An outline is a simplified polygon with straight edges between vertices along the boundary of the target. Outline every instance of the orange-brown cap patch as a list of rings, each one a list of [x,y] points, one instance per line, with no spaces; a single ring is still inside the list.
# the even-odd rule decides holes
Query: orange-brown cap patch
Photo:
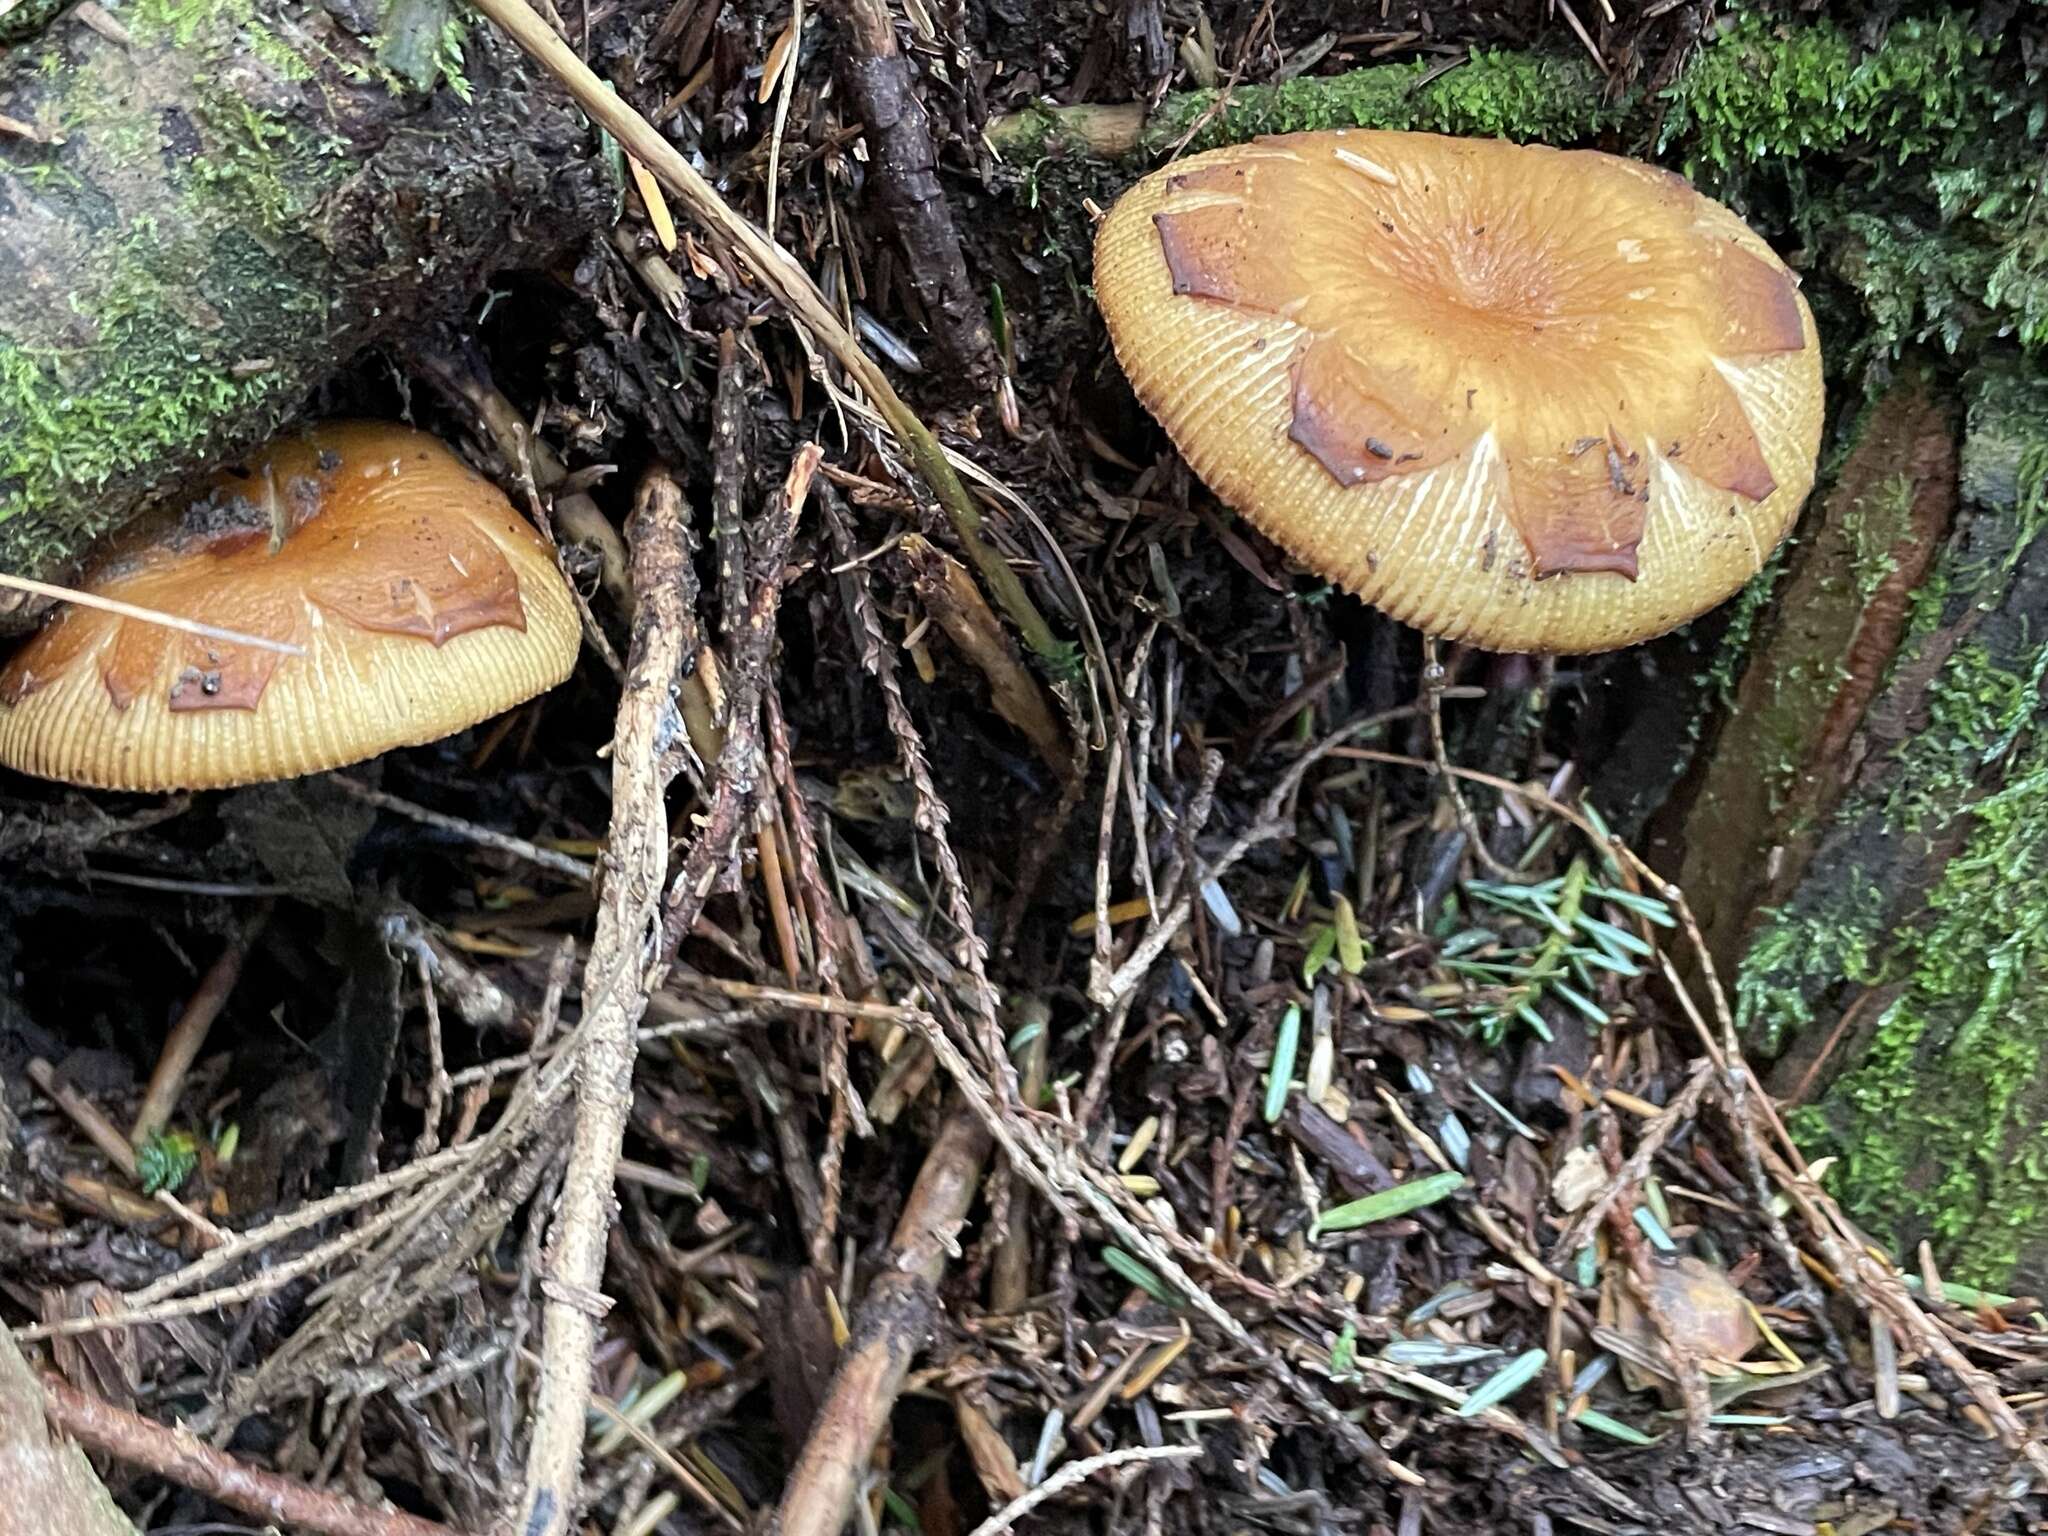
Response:
[[[0,669],[0,764],[102,788],[200,788],[308,773],[449,734],[560,682],[572,667],[579,637],[572,601],[545,545],[500,493],[429,435],[375,423],[330,423],[277,441],[242,466],[220,473],[197,500],[144,517],[92,557],[82,585],[97,595],[300,649],[300,656],[203,637],[92,608],[66,605]]]
[[[1127,374],[1200,475],[1298,558],[1414,624],[1499,649],[1581,650],[1630,643],[1690,618],[1735,590],[1783,535],[1811,483],[1822,408],[1817,338],[1791,272],[1733,215],[1669,173],[1615,157],[1420,134],[1316,133],[1269,139],[1199,157],[1146,178],[1112,209],[1097,239],[1096,291]]]

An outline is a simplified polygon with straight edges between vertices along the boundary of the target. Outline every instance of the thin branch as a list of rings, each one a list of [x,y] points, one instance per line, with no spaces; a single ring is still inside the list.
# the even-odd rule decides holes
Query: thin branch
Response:
[[[594,875],[593,866],[587,862],[495,830],[421,806],[369,786],[344,774],[329,774],[330,781],[351,796],[375,808],[389,811],[445,832],[477,846],[501,852],[587,885]]]
[[[1196,1460],[1204,1453],[1199,1446],[1135,1446],[1104,1453],[1068,1464],[976,1527],[970,1536],[999,1536],[1041,1503],[1083,1482],[1100,1472],[1132,1464]]]
[[[254,1468],[208,1445],[189,1432],[158,1423],[82,1392],[47,1372],[39,1377],[51,1421],[87,1449],[169,1480],[259,1520],[328,1536],[458,1536],[450,1527],[391,1508],[377,1508],[347,1496],[313,1488],[277,1474]]]
[[[836,1536],[900,1392],[913,1357],[927,1343],[939,1309],[935,1289],[972,1204],[989,1147],[989,1138],[974,1112],[955,1107],[929,1151],[897,1223],[883,1271],[870,1288],[781,1501],[777,1525],[780,1536]]]
[[[662,750],[673,729],[675,692],[698,643],[687,521],[680,489],[658,468],[644,478],[630,526],[637,605],[634,642],[612,742],[613,808],[604,880],[591,955],[584,974],[585,1015],[578,1057],[574,1132],[541,1287],[544,1298],[541,1371],[517,1529],[527,1536],[562,1536],[575,1506],[598,1320],[610,1304],[601,1293],[615,1173],[631,1106],[636,1027],[647,1003],[646,970],[659,926],[669,836],[664,794],[677,755]]]
[[[0,573],[0,588],[112,613],[125,618],[207,639],[249,647],[292,657],[305,655],[303,646],[223,628],[80,590]]]

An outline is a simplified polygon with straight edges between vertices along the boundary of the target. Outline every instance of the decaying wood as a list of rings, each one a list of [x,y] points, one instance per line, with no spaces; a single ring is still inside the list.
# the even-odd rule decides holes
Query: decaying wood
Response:
[[[993,708],[1025,737],[1054,774],[1064,778],[1072,771],[1073,757],[1042,688],[1019,658],[1012,654],[1002,627],[964,567],[920,535],[910,534],[899,545],[912,574],[913,584],[931,617],[987,681]]]
[[[6,1329],[0,1327],[0,1492],[0,1536],[134,1536],[134,1527],[120,1511],[81,1450],[50,1423],[43,1390]]]
[[[836,1536],[916,1354],[928,1343],[940,1313],[935,1291],[976,1194],[991,1142],[975,1112],[956,1105],[926,1157],[896,1225],[883,1271],[868,1290],[811,1433],[787,1483],[774,1528],[779,1536]]]
[[[952,366],[964,370],[970,383],[983,390],[993,386],[997,371],[984,296],[969,277],[951,212],[938,177],[936,153],[913,69],[898,45],[886,0],[839,0],[835,8],[850,44],[840,52],[838,73],[853,113],[863,124],[869,148],[869,188],[891,222],[904,253],[907,276],[917,292],[933,336]]]
[[[46,1373],[40,1381],[52,1424],[90,1449],[190,1488],[223,1505],[258,1519],[323,1536],[455,1536],[450,1527],[389,1507],[377,1508],[336,1492],[312,1487],[245,1464],[179,1428],[164,1425],[97,1399]],[[39,1504],[23,1502],[24,1485],[5,1481],[6,1500],[0,1508],[0,1533],[16,1512],[33,1512],[35,1536],[101,1536],[133,1529],[109,1506],[106,1519],[71,1527],[44,1523],[45,1512]],[[11,1345],[0,1335],[0,1356],[11,1352]]]
[[[191,474],[258,441],[299,409],[309,389],[357,351],[461,303],[489,271],[536,261],[608,217],[613,196],[575,109],[488,28],[470,32],[461,60],[466,101],[427,64],[378,52],[379,10],[257,4],[174,8],[166,20],[128,11],[123,43],[104,37],[73,9],[0,57],[0,113],[37,131],[0,137],[0,570],[34,576],[58,570],[85,542]],[[0,593],[0,613],[21,603]]]
[[[1839,800],[1857,766],[1852,744],[1905,632],[1909,600],[1927,574],[1954,517],[1956,494],[1955,422],[1924,377],[1909,373],[1868,412],[1856,446],[1789,551],[1760,640],[1754,645],[1725,728],[1703,762],[1688,819],[1687,856],[1681,881],[1719,963],[1731,972],[1758,913],[1796,887],[1813,850],[1815,831]]]

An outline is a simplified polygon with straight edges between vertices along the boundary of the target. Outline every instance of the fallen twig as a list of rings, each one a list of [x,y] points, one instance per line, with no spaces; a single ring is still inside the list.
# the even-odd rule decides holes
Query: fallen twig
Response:
[[[775,511],[759,535],[760,584],[748,602],[743,621],[736,624],[727,685],[727,708],[711,809],[700,819],[697,835],[667,893],[654,980],[657,986],[685,936],[692,930],[720,874],[731,857],[747,800],[752,795],[761,759],[759,744],[760,696],[774,642],[776,619],[786,574],[786,556],[822,453],[815,443],[804,445],[794,456]]]
[[[386,810],[449,833],[473,844],[509,855],[587,885],[593,877],[594,867],[585,861],[514,836],[420,806],[367,785],[342,773],[329,774],[330,780],[345,793],[377,809]]]
[[[167,1479],[257,1519],[328,1536],[457,1536],[451,1527],[394,1509],[377,1507],[250,1466],[204,1443],[187,1431],[150,1420],[82,1392],[46,1372],[39,1378],[51,1421],[89,1450]]]
[[[910,63],[898,47],[887,0],[835,0],[833,7],[851,45],[840,49],[837,72],[852,111],[862,121],[869,150],[869,187],[894,226],[905,255],[905,270],[923,305],[934,340],[977,389],[991,388],[998,370],[983,297],[967,274],[958,235],[938,176],[936,156]]]
[[[1108,1452],[1068,1464],[977,1526],[969,1536],[999,1536],[1041,1503],[1103,1471],[1134,1464],[1193,1460],[1204,1454],[1199,1446],[1135,1446]]]
[[[611,826],[596,930],[584,976],[585,1011],[578,1054],[574,1134],[543,1278],[542,1359],[530,1445],[516,1528],[528,1536],[561,1536],[575,1507],[598,1319],[610,1305],[601,1292],[615,1170],[631,1105],[636,1026],[647,1002],[649,953],[659,928],[669,838],[664,792],[678,758],[662,749],[674,732],[675,692],[698,641],[686,516],[681,491],[657,469],[644,478],[630,528],[637,604],[634,641],[614,731]]]
[[[266,900],[253,911],[198,983],[165,1041],[129,1134],[129,1141],[138,1148],[167,1127],[181,1097],[187,1075],[239,980],[247,956],[270,919],[272,904]]]
[[[958,1107],[944,1123],[923,1164],[896,1225],[885,1267],[870,1287],[806,1443],[788,1480],[778,1513],[779,1536],[836,1536],[899,1394],[913,1358],[928,1340],[938,1311],[935,1288],[975,1195],[990,1142],[977,1114]]]

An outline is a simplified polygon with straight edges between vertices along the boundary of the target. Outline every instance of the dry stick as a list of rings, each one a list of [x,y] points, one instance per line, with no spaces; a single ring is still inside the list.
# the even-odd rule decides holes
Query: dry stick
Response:
[[[777,1515],[777,1536],[837,1536],[917,1352],[928,1342],[940,1308],[935,1290],[972,1204],[990,1143],[977,1114],[957,1106],[946,1120],[925,1159],[896,1226],[883,1272],[870,1286],[805,1445],[791,1473]]]
[[[1065,741],[1040,684],[1013,651],[997,619],[963,565],[916,533],[903,536],[899,547],[925,608],[961,653],[985,676],[996,712],[1027,739],[1052,771],[1064,779],[1074,771],[1075,753]]]
[[[713,403],[711,537],[718,581],[720,633],[729,648],[735,640],[747,606],[746,553],[742,508],[746,489],[750,418],[749,362],[731,328],[721,332],[718,345],[718,377]]]
[[[758,875],[767,898],[784,973],[794,982],[802,978],[800,955],[772,810],[764,807],[758,812],[755,836]]]
[[[29,1078],[93,1143],[108,1160],[132,1182],[140,1182],[134,1147],[113,1123],[46,1060],[37,1056],[28,1062],[26,1071]]]
[[[729,678],[724,740],[719,755],[713,800],[679,872],[670,883],[653,976],[657,987],[686,935],[691,932],[738,838],[743,805],[752,793],[762,756],[758,744],[760,714],[759,697],[769,666],[789,547],[822,454],[816,443],[806,443],[794,456],[775,512],[760,535],[761,582],[735,635]]]
[[[833,7],[851,45],[840,51],[838,74],[853,114],[861,120],[869,152],[869,187],[893,224],[904,253],[907,274],[926,313],[932,336],[954,366],[964,370],[977,389],[991,388],[997,376],[993,342],[982,297],[967,272],[958,234],[940,182],[927,116],[916,89],[910,62],[899,49],[887,0],[837,0]]]
[[[514,1528],[529,1536],[562,1536],[575,1505],[597,1323],[609,1304],[601,1293],[614,1178],[632,1098],[636,1027],[647,1002],[645,975],[650,946],[659,930],[668,841],[662,744],[684,668],[698,647],[688,532],[680,489],[658,469],[644,478],[629,528],[638,601],[627,679],[617,713],[613,742],[612,813],[606,872],[583,988],[586,1010],[577,1065],[574,1132],[541,1289],[544,1296],[541,1369],[523,1491]]]
[[[298,645],[217,627],[100,595],[0,572],[0,588],[108,612],[130,619],[202,638],[254,648],[286,656],[303,656],[304,648]]]
[[[130,1308],[142,1307],[189,1289],[240,1259],[302,1231],[389,1194],[395,1193],[465,1162],[472,1156],[472,1148],[456,1147],[419,1160],[304,1205],[257,1228],[231,1235],[221,1247],[123,1298]]]
[[[583,110],[654,174],[698,220],[727,239],[756,276],[805,328],[814,334],[874,404],[941,505],[970,560],[996,600],[1042,663],[1056,671],[1068,667],[1068,647],[1058,640],[1015,572],[982,535],[982,514],[951,465],[938,439],[905,403],[791,254],[730,207],[665,137],[597,77],[523,0],[477,0],[477,6],[566,86]]]
[[[1589,1240],[1602,1218],[1626,1192],[1641,1182],[1656,1155],[1671,1134],[1694,1115],[1705,1092],[1714,1081],[1714,1065],[1710,1059],[1701,1058],[1683,1089],[1640,1132],[1635,1150],[1597,1198],[1579,1213],[1571,1228],[1551,1247],[1551,1262],[1560,1264],[1568,1260]]]
[[[446,1101],[452,1086],[443,1048],[442,1026],[430,952],[422,945],[414,954],[425,1018],[429,1071],[421,1134],[415,1143],[414,1156],[430,1156],[440,1145],[440,1125]]]
[[[989,1309],[999,1314],[1021,1311],[1029,1299],[1032,1250],[1030,1195],[1019,1187],[1012,1194],[1008,1227],[992,1263],[989,1285]],[[1036,1028],[1023,1048],[1021,1068],[1021,1098],[1027,1108],[1037,1106],[1044,1091],[1051,1030],[1051,1008],[1043,997],[1031,996],[1019,1001],[1016,1012],[1023,1028]]]
[[[150,1420],[80,1391],[47,1372],[39,1377],[51,1421],[90,1451],[154,1474],[259,1520],[328,1536],[456,1536],[453,1528],[394,1509],[380,1509],[344,1495],[317,1489],[248,1465],[204,1443],[188,1432]]]
[[[1102,1454],[1069,1464],[974,1528],[969,1536],[999,1536],[1041,1503],[1103,1471],[1130,1464],[1193,1460],[1204,1453],[1198,1446],[1134,1446]]]
[[[328,775],[331,782],[347,794],[375,808],[389,811],[454,835],[477,846],[504,853],[586,885],[594,875],[594,866],[580,859],[462,819],[431,810],[369,786],[346,775],[337,773]]]
[[[257,907],[199,982],[165,1042],[130,1131],[129,1141],[138,1147],[163,1130],[175,1110],[189,1070],[203,1048],[210,1029],[236,986],[248,954],[271,916],[272,904],[266,900]]]
[[[1474,857],[1494,879],[1507,883],[1521,883],[1522,877],[1493,854],[1473,813],[1450,770],[1443,726],[1440,701],[1448,677],[1440,660],[1436,637],[1425,634],[1422,641],[1424,659],[1422,685],[1427,704],[1427,720],[1435,773],[1451,802],[1460,829]]]
[[[16,1339],[23,1341],[141,1327],[190,1316],[216,1312],[273,1294],[303,1277],[314,1274],[350,1252],[365,1247],[422,1210],[438,1203],[431,1189],[394,1205],[359,1227],[352,1228],[293,1257],[267,1266],[239,1283],[189,1296],[178,1296],[105,1314],[97,1313],[18,1329]]]
[[[946,833],[950,812],[932,782],[928,761],[897,676],[894,648],[888,643],[870,591],[866,566],[851,565],[851,536],[836,493],[827,486],[819,496],[823,518],[842,567],[842,590],[863,664],[882,690],[885,715],[915,799],[914,823],[930,840],[949,919],[957,931],[961,961],[967,971],[975,1006],[981,1066],[1004,1100],[1015,1102],[1014,1073],[1005,1050],[996,994],[985,970],[985,948],[977,932],[974,911],[957,858]]]
[[[834,994],[841,993],[840,948],[846,922],[827,883],[805,800],[796,778],[791,743],[776,686],[762,688],[762,715],[770,777],[781,792],[783,819],[788,831],[796,884],[808,916],[814,940],[813,964],[820,986]],[[817,1160],[820,1191],[819,1227],[809,1235],[812,1262],[822,1273],[828,1271],[838,1237],[845,1144],[850,1129],[867,1139],[874,1133],[848,1075],[848,1030],[845,1019],[829,1019],[820,1076],[822,1088],[830,1102],[825,1145]]]

